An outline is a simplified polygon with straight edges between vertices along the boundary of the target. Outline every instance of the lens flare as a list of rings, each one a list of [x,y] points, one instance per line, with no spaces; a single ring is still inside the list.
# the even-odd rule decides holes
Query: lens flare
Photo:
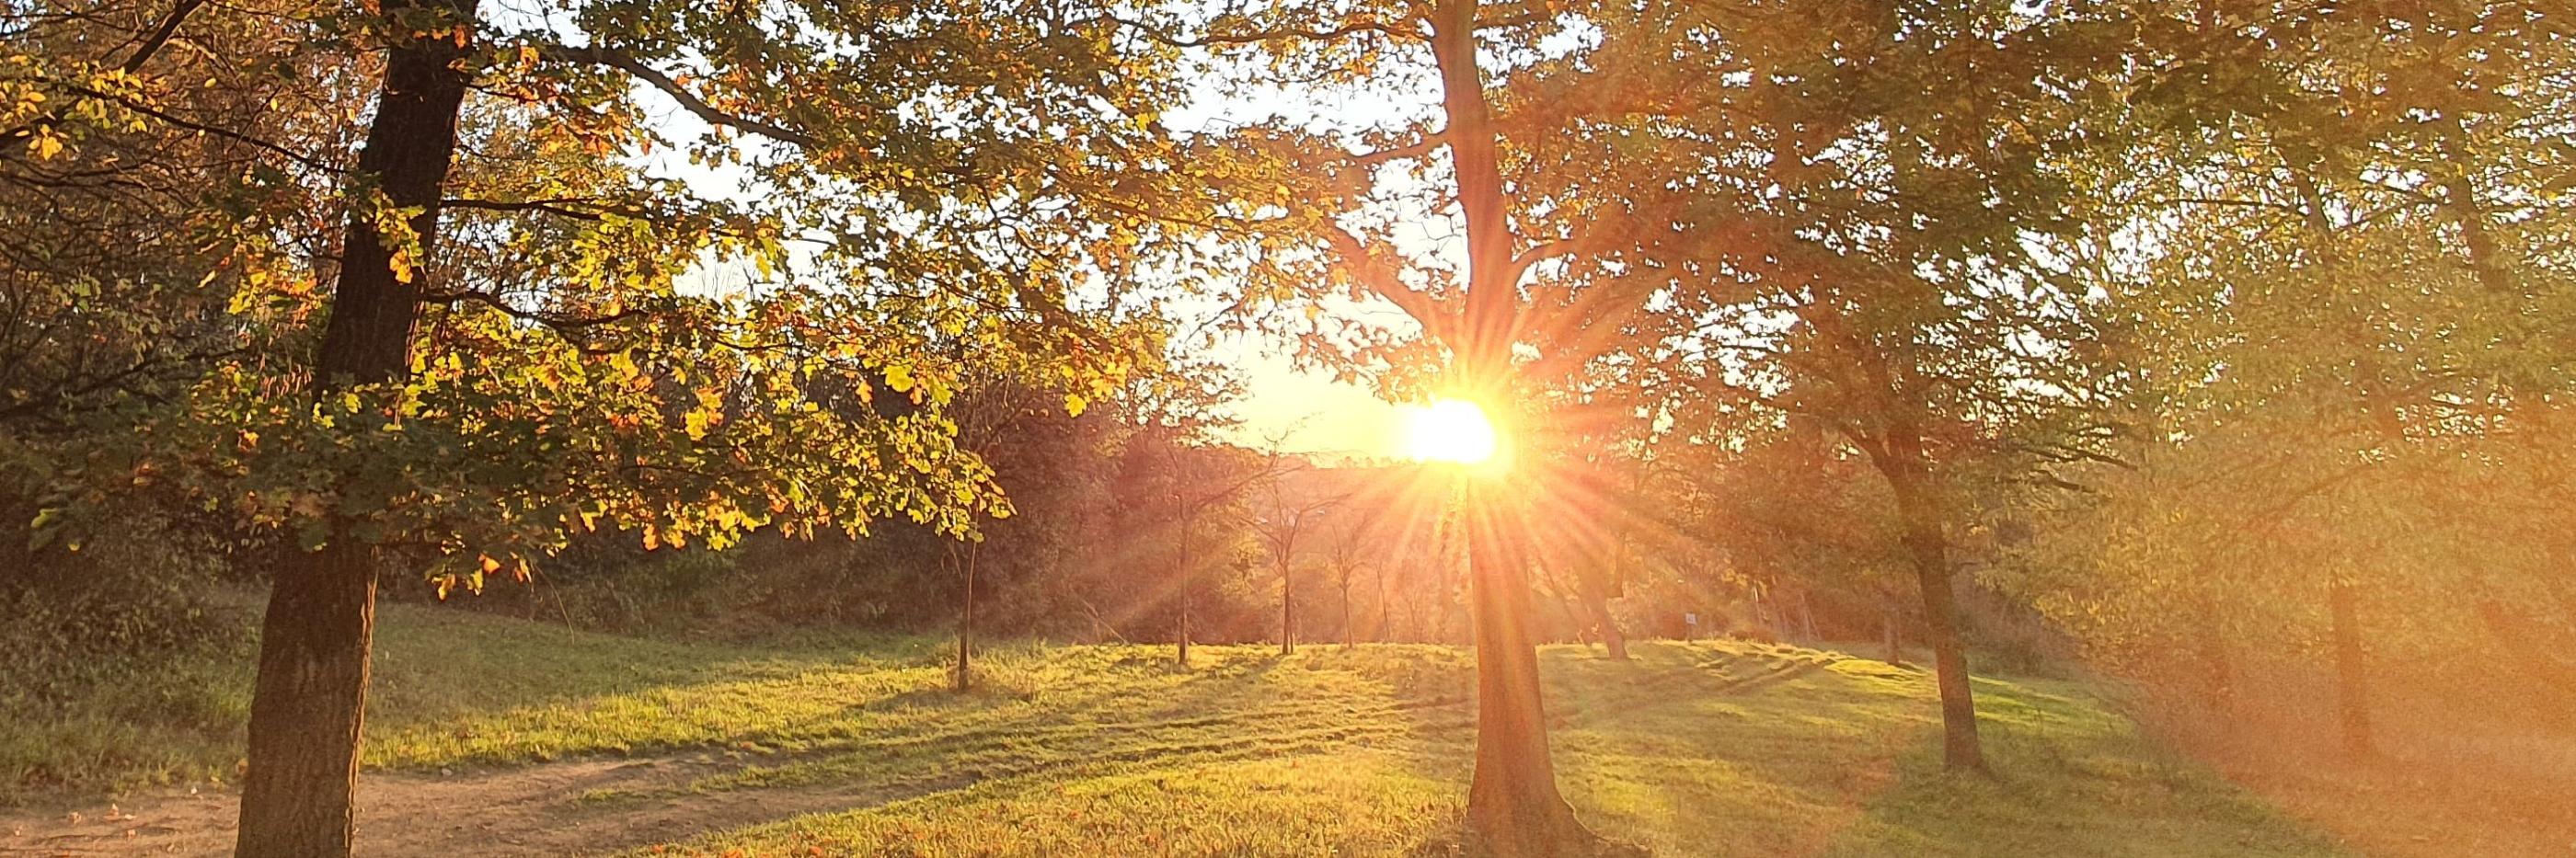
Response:
[[[1482,408],[1472,402],[1456,399],[1441,399],[1425,407],[1413,409],[1407,414],[1402,445],[1403,456],[1416,460],[1451,462],[1461,464],[1481,464],[1493,459],[1499,445],[1498,433]]]

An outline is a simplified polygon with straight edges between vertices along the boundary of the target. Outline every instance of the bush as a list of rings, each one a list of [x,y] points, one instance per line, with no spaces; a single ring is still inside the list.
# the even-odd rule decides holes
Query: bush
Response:
[[[45,552],[54,569],[0,583],[0,614],[13,620],[0,626],[0,651],[8,654],[9,679],[0,688],[0,760],[0,804],[16,803],[32,790],[113,788],[229,774],[207,769],[198,761],[236,755],[247,710],[254,623],[248,599],[221,597],[187,566],[171,562],[147,541],[124,545],[95,545],[81,552]],[[146,736],[140,724],[168,725]]]

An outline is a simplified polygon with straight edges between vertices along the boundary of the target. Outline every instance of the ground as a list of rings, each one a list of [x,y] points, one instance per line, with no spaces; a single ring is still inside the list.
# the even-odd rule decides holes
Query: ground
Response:
[[[988,653],[976,692],[950,693],[939,641],[818,639],[751,646],[613,637],[458,611],[395,606],[385,610],[361,799],[361,854],[1367,855],[1440,853],[1455,838],[1472,740],[1471,659],[1455,648],[1407,645],[1313,646],[1284,659],[1267,647],[1196,647],[1191,669],[1174,667],[1169,647],[1012,645]],[[2341,847],[2149,738],[2084,682],[1993,678],[1977,684],[1996,778],[1949,776],[1937,769],[1937,713],[1926,674],[1836,652],[1737,642],[1639,642],[1629,663],[1572,645],[1544,652],[1556,752],[1566,796],[1594,830],[1665,856],[1911,855],[2339,856]],[[229,847],[236,738],[185,723],[166,729],[130,720],[110,732],[138,746],[110,752],[85,742],[0,747],[21,776],[0,795],[0,854],[216,854]],[[78,712],[29,726],[26,737],[101,731]],[[217,661],[206,681],[238,683],[240,670]]]

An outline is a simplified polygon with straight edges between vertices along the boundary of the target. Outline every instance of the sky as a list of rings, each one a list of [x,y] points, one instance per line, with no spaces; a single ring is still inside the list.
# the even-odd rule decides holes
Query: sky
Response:
[[[1233,408],[1242,421],[1229,440],[1248,446],[1267,446],[1276,438],[1283,450],[1299,453],[1384,457],[1397,455],[1407,411],[1416,407],[1386,403],[1362,385],[1339,381],[1326,374],[1297,368],[1277,344],[1254,341],[1226,345],[1240,356],[1232,361],[1241,374],[1248,395]]]

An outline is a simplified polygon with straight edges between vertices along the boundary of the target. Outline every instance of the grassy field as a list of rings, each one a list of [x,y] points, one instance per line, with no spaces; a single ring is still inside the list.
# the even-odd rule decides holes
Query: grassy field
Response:
[[[976,692],[950,693],[937,641],[810,640],[752,647],[610,637],[486,616],[394,606],[385,611],[366,759],[388,789],[423,789],[629,758],[655,776],[579,779],[546,826],[579,829],[582,851],[699,854],[1182,854],[1421,854],[1454,838],[1472,745],[1471,661],[1456,649],[1422,646],[1315,647],[1284,659],[1266,647],[1201,647],[1192,670],[1171,666],[1168,647],[1010,647],[990,651]],[[1940,773],[1929,677],[1875,661],[1780,645],[1642,643],[1624,664],[1576,647],[1549,648],[1544,658],[1561,780],[1581,816],[1600,833],[1666,855],[2340,855],[2215,776],[2158,748],[2082,683],[2010,678],[1979,682],[1996,779]],[[158,782],[230,779],[236,763],[244,668],[216,653],[194,668],[156,673],[162,697],[128,687],[123,704],[8,713],[32,720],[3,744],[13,800],[39,803]],[[362,839],[399,836],[401,823],[362,821]],[[76,737],[113,734],[116,748]]]

